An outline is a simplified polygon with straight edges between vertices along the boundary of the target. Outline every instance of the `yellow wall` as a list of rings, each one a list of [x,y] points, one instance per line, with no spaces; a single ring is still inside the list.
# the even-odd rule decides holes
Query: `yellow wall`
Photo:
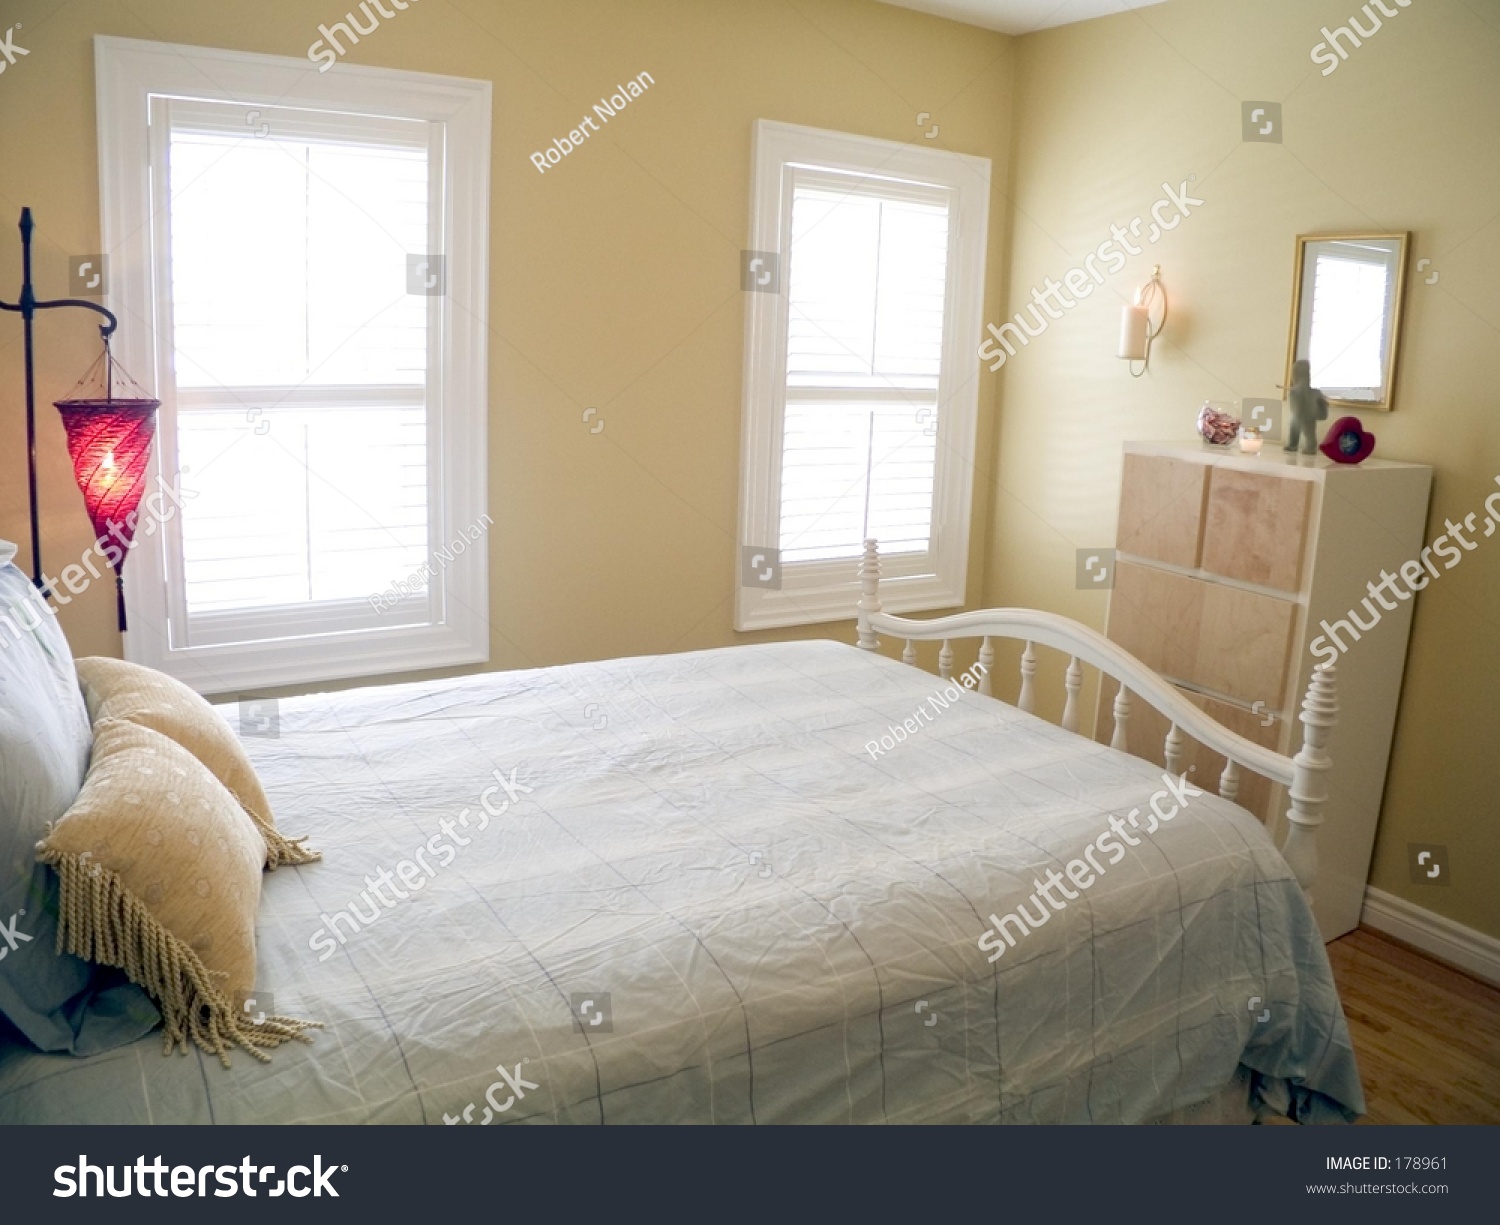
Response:
[[[744,311],[738,264],[748,231],[752,123],[764,117],[903,141],[922,140],[915,116],[929,111],[940,129],[932,144],[994,162],[990,248],[1004,244],[1013,39],[867,0],[674,0],[414,3],[350,49],[348,61],[493,81],[489,487],[492,666],[500,669],[733,643]],[[12,300],[21,275],[13,220],[27,203],[39,222],[36,276],[44,296],[66,296],[68,255],[99,249],[92,36],[106,34],[303,57],[322,24],[338,20],[352,0],[258,0],[252,5],[185,0],[6,2],[1,29],[20,21],[16,42],[30,51],[0,78],[0,295]],[[53,574],[92,543],[51,401],[67,390],[95,355],[97,333],[82,312],[55,312],[38,323],[43,556]],[[0,536],[23,543],[18,562],[28,569],[19,319],[1,317],[0,335]],[[559,166],[540,175],[527,156],[568,131],[600,96],[645,70],[656,85]],[[111,592],[98,583],[60,614],[77,653],[119,654]],[[991,455],[994,383],[985,381],[979,453]],[[1004,289],[996,259],[989,274],[986,318],[999,311]],[[983,532],[973,538],[970,592],[979,597]],[[988,469],[980,470],[976,523],[987,521]],[[847,625],[792,631],[790,635],[853,634]],[[597,435],[580,418],[591,405],[606,424]]]
[[[1191,437],[1196,407],[1205,399],[1277,396],[1285,361],[1295,234],[1320,230],[1413,230],[1415,259],[1434,261],[1409,288],[1396,412],[1362,414],[1385,457],[1432,464],[1436,473],[1428,540],[1482,504],[1500,473],[1500,411],[1495,356],[1500,340],[1500,168],[1500,7],[1456,0],[1414,0],[1327,77],[1309,58],[1323,25],[1341,25],[1356,8],[1352,0],[1177,0],[1124,15],[1018,39],[1010,310],[1109,236],[1109,225],[1145,213],[1166,181],[1186,180],[1206,205],[1004,364],[985,604],[1035,604],[1102,626],[1105,597],[1074,590],[1074,548],[1113,542],[1123,440]],[[1418,597],[1404,695],[1371,883],[1489,934],[1500,936],[1500,806],[1495,785],[1496,683],[1500,676],[1500,542],[1497,535]],[[1120,304],[1160,261],[1171,296],[1171,317],[1147,377],[1133,381],[1114,355]],[[1452,887],[1425,888],[1408,883],[1407,842],[1446,843],[1452,859]],[[1284,144],[1241,142],[1241,100],[1282,101]]]

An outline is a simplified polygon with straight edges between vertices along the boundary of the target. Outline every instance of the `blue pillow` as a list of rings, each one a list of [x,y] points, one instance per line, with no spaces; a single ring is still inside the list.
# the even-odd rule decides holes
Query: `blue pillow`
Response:
[[[11,562],[16,546],[0,540],[0,1014],[39,1050],[87,1055],[131,1042],[154,1027],[160,1015],[146,994],[118,972],[55,951],[58,881],[51,869],[36,862],[35,845],[72,804],[82,785],[92,743],[91,728],[69,648],[53,613],[25,575]]]

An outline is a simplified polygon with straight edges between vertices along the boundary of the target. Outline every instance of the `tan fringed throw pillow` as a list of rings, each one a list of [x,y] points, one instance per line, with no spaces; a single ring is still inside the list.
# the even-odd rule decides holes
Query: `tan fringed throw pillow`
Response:
[[[255,989],[255,926],[265,854],[261,833],[226,788],[185,748],[159,732],[124,720],[106,719],[96,724],[92,757],[79,797],[37,845],[38,859],[56,869],[61,881],[57,950],[118,968],[150,994],[164,1016],[166,1053],[190,1040],[228,1065],[228,1047],[240,1046],[262,1062],[270,1058],[261,1050],[304,1035],[314,1023],[248,1013],[235,1004]]]
[[[96,723],[104,719],[121,719],[155,730],[187,749],[226,787],[260,828],[266,845],[265,867],[272,869],[284,864],[301,864],[321,859],[321,854],[303,846],[304,838],[286,838],[277,831],[265,793],[241,744],[220,715],[197,693],[173,678],[149,668],[105,657],[89,657],[77,660],[76,666],[91,719]]]

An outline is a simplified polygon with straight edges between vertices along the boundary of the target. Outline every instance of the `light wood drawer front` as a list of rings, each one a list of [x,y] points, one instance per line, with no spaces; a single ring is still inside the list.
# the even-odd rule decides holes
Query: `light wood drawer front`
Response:
[[[1191,569],[1199,565],[1201,530],[1209,468],[1203,464],[1173,458],[1127,453],[1124,458],[1116,549]]]
[[[1128,562],[1117,561],[1108,617],[1108,636],[1158,672],[1185,678],[1193,670],[1194,648],[1201,622],[1201,583]]]
[[[1202,688],[1213,690],[1252,705],[1258,700],[1274,711],[1283,705],[1288,654],[1297,606],[1284,600],[1121,560],[1117,563],[1109,613],[1108,636],[1156,670]]]
[[[1182,695],[1228,729],[1267,748],[1278,750],[1281,728],[1280,719],[1266,725],[1265,717],[1218,699],[1178,688]],[[1165,743],[1170,721],[1138,695],[1132,694],[1130,717],[1126,725],[1126,751],[1162,767],[1165,763]],[[1217,794],[1225,757],[1184,734],[1183,768],[1192,783],[1200,789]],[[1237,803],[1264,821],[1271,817],[1275,784],[1242,768]],[[1113,701],[1118,686],[1111,680],[1103,686],[1095,739],[1108,745],[1113,739]]]
[[[1202,568],[1218,575],[1290,592],[1299,590],[1312,485],[1307,481],[1218,466],[1210,475],[1203,535]]]

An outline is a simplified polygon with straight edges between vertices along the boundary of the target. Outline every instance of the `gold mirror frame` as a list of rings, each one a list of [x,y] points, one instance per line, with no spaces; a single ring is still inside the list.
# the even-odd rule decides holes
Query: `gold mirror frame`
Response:
[[[1299,235],[1296,241],[1293,294],[1284,390],[1291,387],[1293,366],[1298,356],[1297,349],[1304,297],[1303,284],[1308,243],[1351,241],[1394,241],[1399,244],[1396,262],[1396,286],[1391,302],[1390,341],[1385,357],[1383,375],[1383,397],[1380,401],[1343,399],[1328,395],[1329,407],[1344,410],[1393,411],[1398,363],[1401,325],[1404,311],[1411,231],[1378,233],[1326,233]],[[1311,307],[1311,293],[1306,298]]]

